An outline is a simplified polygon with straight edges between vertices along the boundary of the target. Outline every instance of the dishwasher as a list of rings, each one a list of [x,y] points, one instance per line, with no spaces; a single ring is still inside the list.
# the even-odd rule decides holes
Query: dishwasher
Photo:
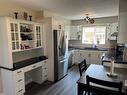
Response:
[[[72,64],[72,56],[73,52],[72,54],[73,50],[69,50],[71,51],[68,51],[68,68],[71,68]]]

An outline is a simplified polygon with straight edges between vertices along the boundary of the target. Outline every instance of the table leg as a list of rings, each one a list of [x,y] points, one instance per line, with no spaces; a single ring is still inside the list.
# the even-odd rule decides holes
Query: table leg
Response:
[[[78,87],[78,92],[77,90],[78,94],[77,92],[78,95],[83,95],[83,91],[82,86],[81,88],[79,84]]]

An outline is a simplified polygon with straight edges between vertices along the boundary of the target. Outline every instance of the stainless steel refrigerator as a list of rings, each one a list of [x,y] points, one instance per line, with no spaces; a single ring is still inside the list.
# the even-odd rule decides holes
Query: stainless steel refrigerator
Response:
[[[67,53],[68,55],[67,51],[68,53],[67,48],[67,35],[65,35],[65,32],[61,30],[53,30],[53,34],[54,46],[54,77],[55,81],[57,81],[61,79],[66,75],[67,75],[68,67],[68,58]]]

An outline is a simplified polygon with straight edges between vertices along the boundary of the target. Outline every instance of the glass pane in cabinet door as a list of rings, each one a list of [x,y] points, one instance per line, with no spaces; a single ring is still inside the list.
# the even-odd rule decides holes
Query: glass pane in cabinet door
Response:
[[[16,40],[20,40],[19,39],[18,33],[14,34],[16,35]]]
[[[41,37],[39,33],[38,37],[39,41]]]
[[[12,22],[10,25],[11,31],[14,31],[14,24]]]
[[[16,34],[12,33],[11,34],[12,41],[16,40],[15,39],[15,35]]]
[[[37,34],[37,36],[37,41],[39,38]]]
[[[16,42],[16,49],[19,49],[19,42]]]
[[[41,41],[39,39],[38,44],[38,46],[41,46]]]
[[[38,27],[36,27],[36,31],[38,35]]]
[[[36,46],[38,47],[38,40]]]
[[[15,24],[15,32],[18,32],[18,26],[19,25]]]
[[[40,34],[40,27],[38,27],[39,29],[38,30]]]
[[[17,49],[15,47],[15,42],[12,42],[12,50],[13,50]]]

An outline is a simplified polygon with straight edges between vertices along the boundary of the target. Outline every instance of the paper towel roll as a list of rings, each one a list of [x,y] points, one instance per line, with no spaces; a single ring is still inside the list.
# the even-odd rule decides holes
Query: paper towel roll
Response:
[[[114,73],[114,60],[111,60],[110,72],[111,75],[115,74]]]

